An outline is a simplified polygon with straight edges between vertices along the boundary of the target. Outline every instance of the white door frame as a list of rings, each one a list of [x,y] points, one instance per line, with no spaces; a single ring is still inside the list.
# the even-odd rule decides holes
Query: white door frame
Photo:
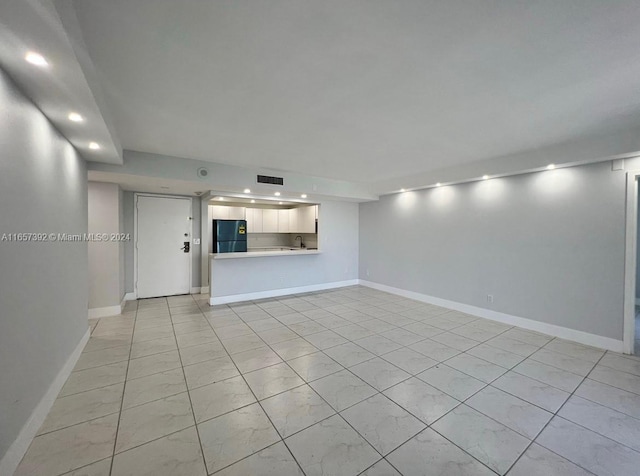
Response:
[[[626,178],[626,219],[625,232],[624,305],[623,344],[623,352],[626,354],[634,354],[635,324],[636,287],[637,257],[637,232],[638,222],[637,218],[638,208],[638,184],[637,180],[640,175],[640,170],[627,171]]]
[[[137,200],[139,196],[144,196],[158,198],[163,198],[182,199],[189,200],[190,206],[190,215],[193,215],[193,197],[174,195],[159,194],[134,192],[134,298],[138,299],[138,291],[137,287],[138,281],[138,254],[137,250],[138,228],[138,217]],[[191,253],[193,252],[193,216],[190,218],[189,237]],[[189,264],[189,287],[190,293],[193,288],[192,283],[192,259],[190,255]]]

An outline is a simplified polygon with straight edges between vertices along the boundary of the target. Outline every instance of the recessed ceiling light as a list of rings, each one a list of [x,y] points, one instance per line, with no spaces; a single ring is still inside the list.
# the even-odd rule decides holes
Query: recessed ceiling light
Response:
[[[224,197],[217,197],[217,200],[222,201],[224,201]]]
[[[279,205],[282,205],[284,203],[281,201],[280,200]]]
[[[302,193],[301,198],[306,199],[307,198],[307,194],[303,194]]]
[[[440,187],[441,185],[441,183],[439,182],[435,184],[437,185],[435,186]]]
[[[483,175],[482,179],[485,180],[489,179],[489,176],[487,175]]]
[[[244,193],[248,194],[249,192],[250,194],[251,190],[247,188],[245,190],[244,188]]]
[[[556,168],[555,164],[550,164],[546,167],[548,170],[552,170]]]
[[[100,149],[100,145],[98,143],[94,142],[90,142],[89,144],[89,148],[93,150],[98,150]]]
[[[403,188],[399,190],[401,191],[399,192],[403,192],[407,191]]]
[[[25,56],[25,60],[30,63],[37,66],[43,67],[48,66],[48,63],[45,58],[41,55],[37,53],[29,51]]]
[[[280,192],[275,192],[274,196],[275,195],[276,196],[280,196],[281,195]]]
[[[67,118],[73,122],[82,122],[84,119],[80,114],[75,112],[70,112]]]
[[[255,203],[256,202],[253,198],[251,201],[251,203]]]

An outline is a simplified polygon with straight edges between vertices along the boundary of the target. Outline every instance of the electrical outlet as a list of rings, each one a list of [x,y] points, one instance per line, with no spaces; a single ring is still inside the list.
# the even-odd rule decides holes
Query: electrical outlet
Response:
[[[370,271],[368,267],[366,270],[366,276],[369,277],[370,275]]]
[[[200,241],[202,241],[198,238],[194,238],[196,239],[193,239],[193,245],[200,245]]]
[[[487,297],[487,302],[489,303],[493,303],[494,301],[494,296],[492,294],[488,294]]]

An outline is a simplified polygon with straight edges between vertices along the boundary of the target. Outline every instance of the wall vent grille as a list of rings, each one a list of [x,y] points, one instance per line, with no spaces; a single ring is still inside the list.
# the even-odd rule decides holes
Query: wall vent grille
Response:
[[[284,184],[284,180],[282,177],[278,177],[262,175],[257,175],[257,183],[269,184],[274,185],[279,185],[283,186]]]

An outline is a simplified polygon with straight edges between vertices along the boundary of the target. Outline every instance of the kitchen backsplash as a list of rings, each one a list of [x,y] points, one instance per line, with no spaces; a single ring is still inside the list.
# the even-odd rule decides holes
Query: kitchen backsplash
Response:
[[[300,240],[295,240],[295,236],[302,236],[304,244],[306,248],[317,248],[318,246],[317,234],[289,234],[290,239],[289,246],[296,247],[300,246]]]
[[[287,247],[300,247],[300,240],[295,240],[296,236],[302,236],[304,244],[307,247],[317,248],[317,234],[302,234],[304,235],[293,233],[247,233],[247,248],[278,247],[278,246]]]

